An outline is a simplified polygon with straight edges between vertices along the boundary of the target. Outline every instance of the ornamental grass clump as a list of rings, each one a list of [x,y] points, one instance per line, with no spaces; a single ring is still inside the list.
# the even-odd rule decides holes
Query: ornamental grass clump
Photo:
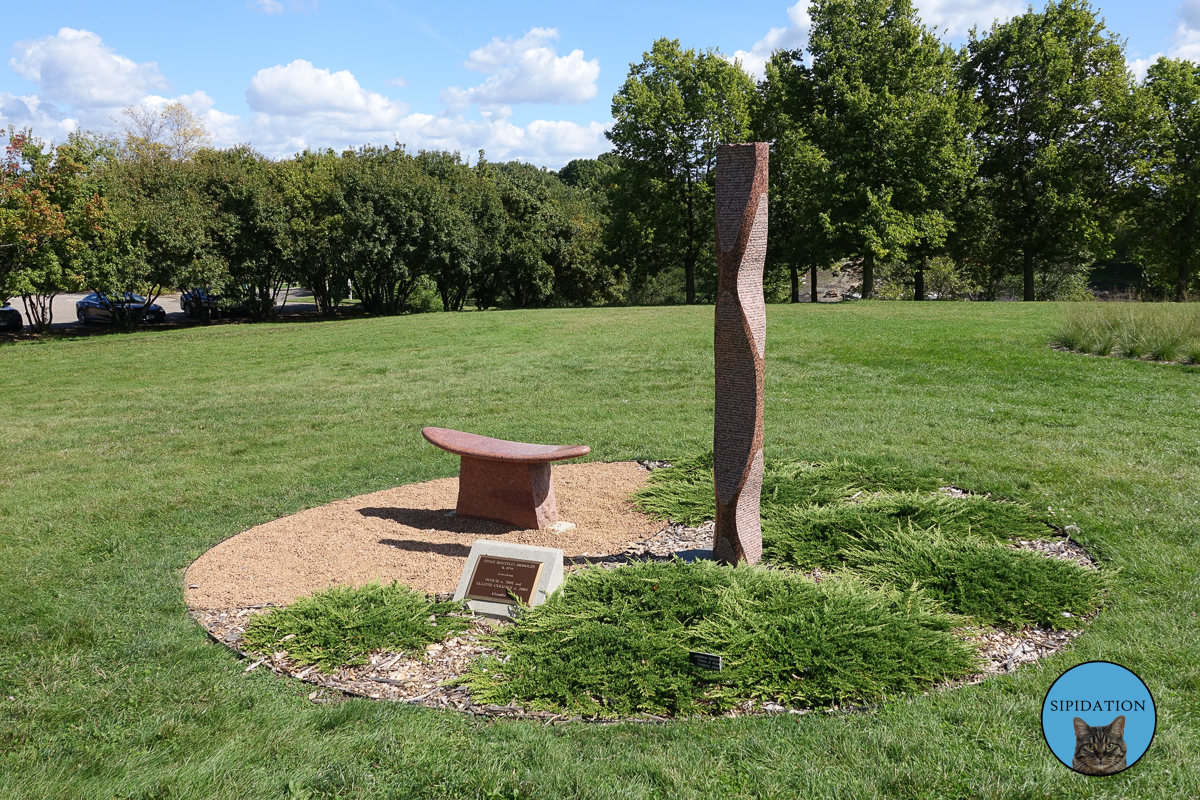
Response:
[[[1071,350],[1105,356],[1112,355],[1135,359],[1147,358],[1152,360],[1200,363],[1200,305],[1168,303],[1083,303],[1070,305],[1054,339],[1056,344]]]
[[[289,606],[252,617],[242,640],[248,649],[265,653],[282,650],[297,664],[314,665],[327,674],[340,666],[365,663],[367,654],[378,650],[403,651],[417,650],[466,629],[470,624],[461,602],[431,602],[421,593],[394,582],[388,586],[374,583],[359,587],[337,586],[298,599]]]
[[[546,604],[531,609],[496,637],[505,659],[479,659],[461,681],[470,687],[475,702],[508,703],[515,699],[527,707],[609,717],[641,714],[680,715],[721,712],[747,700],[772,701],[795,707],[876,700],[888,693],[919,691],[972,670],[977,662],[970,648],[949,632],[959,618],[938,611],[918,593],[881,590],[850,580],[821,585],[796,573],[678,561],[637,563],[615,570],[591,569],[576,574]],[[690,650],[718,654],[724,659],[721,672],[696,667],[688,659]]]

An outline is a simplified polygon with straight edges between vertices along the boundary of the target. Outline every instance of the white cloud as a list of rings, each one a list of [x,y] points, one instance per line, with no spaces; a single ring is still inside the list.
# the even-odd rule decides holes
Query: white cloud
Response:
[[[952,38],[963,38],[972,26],[978,25],[981,31],[987,30],[995,19],[1003,20],[1025,12],[1027,5],[1025,0],[917,0],[918,12],[925,25],[936,28],[938,32]],[[789,24],[785,27],[774,27],[748,50],[735,50],[731,60],[739,60],[746,71],[757,78],[762,77],[766,61],[773,52],[780,49],[792,49],[804,46],[812,24],[807,11],[811,0],[801,0],[787,9]],[[1199,4],[1200,0],[1188,0]]]
[[[52,104],[43,102],[38,95],[15,96],[5,92],[0,92],[0,138],[4,138],[7,127],[11,124],[18,129],[32,128],[35,135],[45,140],[62,141],[79,126],[79,121],[62,113]]]
[[[1146,58],[1127,59],[1127,69],[1132,72],[1136,80],[1141,81],[1145,79],[1149,66],[1155,63],[1164,53],[1160,52],[1152,55]]]
[[[1200,0],[1184,0],[1177,11],[1182,23],[1190,29],[1195,30],[1200,29]]]
[[[478,117],[451,108],[439,114],[411,113],[405,104],[364,88],[349,70],[333,71],[302,60],[261,69],[250,80],[244,96],[253,113],[247,118],[217,110],[215,101],[203,89],[172,96],[166,79],[153,62],[137,63],[112,51],[95,33],[64,28],[55,35],[19,43],[9,66],[38,86],[38,91],[23,97],[0,91],[0,125],[30,126],[39,137],[60,141],[78,127],[113,130],[124,106],[143,105],[153,108],[179,100],[203,120],[218,148],[247,141],[270,157],[285,157],[307,148],[330,147],[338,149],[366,144],[406,143],[410,151],[440,148],[472,155],[483,148],[493,160],[521,159],[556,168],[577,157],[592,157],[608,148],[603,134],[608,123],[538,119],[521,126],[512,122],[509,102],[574,102],[596,95],[597,63],[584,61],[580,51],[559,58],[546,44],[557,38],[556,30],[535,29],[519,40],[496,40],[471,53],[468,67],[489,74],[483,85],[465,91],[468,104],[478,104]],[[399,87],[405,80],[396,77],[386,84]]]
[[[523,128],[502,117],[478,121],[452,114],[431,115],[413,113],[404,119],[397,134],[397,140],[405,144],[411,153],[419,149],[438,149],[454,151],[472,155],[480,149],[484,149],[489,159],[496,161],[518,159],[557,169],[574,158],[591,157],[607,149],[604,133],[607,126],[597,121],[583,125],[568,121],[534,120]]]
[[[43,98],[54,103],[62,103],[78,109],[95,109],[110,108],[137,103],[151,91],[170,88],[155,62],[137,63],[113,51],[93,32],[63,27],[53,36],[18,42],[15,47],[17,54],[8,63],[19,75],[38,85]]]
[[[279,0],[249,0],[248,7],[261,13],[273,15],[279,15],[285,13],[285,4]],[[318,7],[317,0],[310,2],[300,2],[300,0],[289,0],[286,6],[295,12],[302,13],[310,10],[315,13]]]
[[[748,51],[738,50],[733,54],[733,60],[740,61],[744,70],[756,78],[762,78],[766,61],[775,50],[797,48],[806,44],[808,32],[811,24],[807,9],[809,4],[808,0],[802,0],[786,10],[791,23],[786,27],[774,27]]]
[[[971,27],[978,26],[980,35],[987,31],[996,19],[1002,22],[1012,17],[1026,13],[1030,4],[1024,0],[918,0],[915,4],[925,25],[936,28],[939,33],[956,40],[964,40]]]
[[[396,78],[390,79],[384,81],[385,85],[400,88],[404,88],[409,85],[407,80],[401,76]]]
[[[337,72],[315,67],[308,61],[299,59],[287,65],[278,65],[260,70],[251,80],[245,95],[250,108],[262,115],[301,119],[317,123],[339,124],[357,130],[372,130],[390,127],[407,111],[404,104],[395,102],[383,95],[364,89],[347,69]]]
[[[283,156],[308,148],[331,147],[337,150],[369,143],[389,144],[394,140],[408,110],[407,106],[378,93],[365,90],[349,70],[333,72],[304,60],[297,60],[285,65],[278,65],[260,70],[251,80],[245,94],[247,102],[255,113],[248,124],[250,139],[256,147],[269,155]]]
[[[483,84],[469,88],[454,86],[443,90],[440,100],[453,110],[461,110],[473,104],[484,106],[500,106],[523,103],[576,104],[585,102],[595,97],[598,91],[596,83],[600,70],[598,59],[585,60],[583,51],[577,49],[564,56],[558,56],[551,43],[560,37],[556,28],[534,28],[521,38],[494,39],[488,44],[471,52],[464,65],[469,69],[489,74]]]
[[[112,131],[119,123],[122,108],[133,105],[160,106],[173,100],[181,101],[203,120],[219,147],[242,142],[240,117],[216,110],[214,101],[202,90],[176,97],[168,97],[169,82],[154,62],[138,63],[116,52],[92,31],[62,28],[55,35],[19,42],[14,47],[15,55],[8,63],[13,70],[38,86],[38,93],[22,96],[0,92],[0,126],[31,127],[40,138],[60,141],[79,127]]]
[[[1185,0],[1177,10],[1179,22],[1173,37],[1174,46],[1167,54],[1172,58],[1182,58],[1200,62],[1200,0]]]

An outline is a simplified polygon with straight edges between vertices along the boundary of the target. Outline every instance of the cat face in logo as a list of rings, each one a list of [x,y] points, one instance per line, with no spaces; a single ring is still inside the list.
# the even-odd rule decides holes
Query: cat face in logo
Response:
[[[1126,768],[1126,746],[1123,737],[1126,716],[1120,715],[1106,726],[1090,726],[1081,718],[1075,717],[1073,721],[1076,738],[1076,746],[1072,766],[1075,771],[1089,775],[1108,775],[1117,773]]]

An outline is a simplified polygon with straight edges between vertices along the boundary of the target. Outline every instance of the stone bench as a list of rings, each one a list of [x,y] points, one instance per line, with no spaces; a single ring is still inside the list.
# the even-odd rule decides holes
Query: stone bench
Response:
[[[456,515],[509,524],[525,529],[545,529],[558,522],[550,462],[581,457],[590,453],[590,447],[584,445],[568,446],[541,445],[502,440],[438,427],[425,427],[421,433],[432,445],[461,457]]]

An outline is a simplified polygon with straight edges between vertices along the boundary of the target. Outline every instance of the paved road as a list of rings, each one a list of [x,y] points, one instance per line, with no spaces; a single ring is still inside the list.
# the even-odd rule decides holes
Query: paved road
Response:
[[[56,296],[52,304],[52,319],[51,330],[58,330],[75,327],[80,327],[76,317],[75,303],[86,296],[86,292],[77,294],[63,294]],[[289,290],[289,300],[280,310],[280,314],[301,313],[315,310],[315,304],[303,301],[311,299],[311,294],[306,290],[294,288]],[[180,309],[178,292],[160,296],[155,302],[165,310],[167,323],[184,323],[188,319]],[[20,311],[27,326],[29,321],[20,298],[10,298],[11,306]]]

